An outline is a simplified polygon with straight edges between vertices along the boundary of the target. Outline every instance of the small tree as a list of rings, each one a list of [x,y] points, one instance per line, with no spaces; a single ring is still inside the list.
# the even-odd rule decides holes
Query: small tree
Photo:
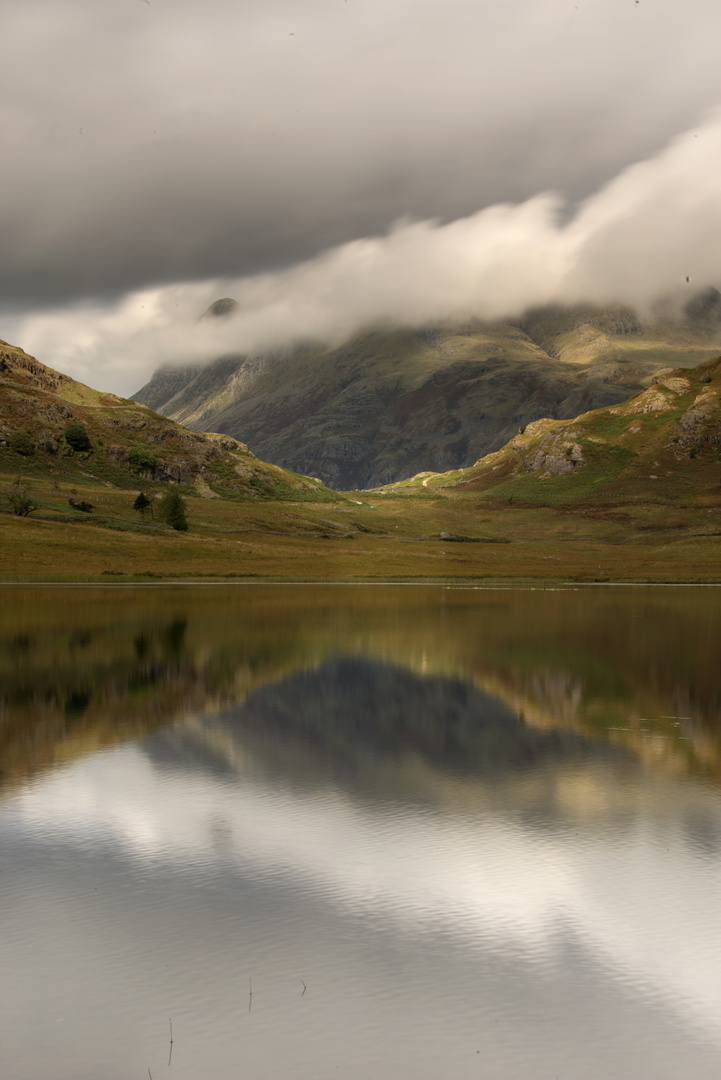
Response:
[[[159,510],[159,515],[169,526],[178,531],[188,531],[188,524],[185,511],[186,507],[185,501],[177,490],[171,489],[165,494],[161,500]]]
[[[157,467],[158,463],[157,456],[145,448],[136,446],[130,449],[128,453],[128,464],[132,471],[139,473],[151,472]]]
[[[144,518],[144,511],[151,505],[151,500],[142,492],[140,492],[133,504],[133,509],[141,513]]]
[[[12,511],[16,516],[24,517],[38,509],[38,503],[29,496],[30,486],[18,476],[14,479],[12,488],[6,494],[6,500]]]
[[[86,451],[92,449],[91,443],[85,427],[78,423],[72,423],[65,428],[64,435],[65,439],[68,445],[73,449],[79,451]]]

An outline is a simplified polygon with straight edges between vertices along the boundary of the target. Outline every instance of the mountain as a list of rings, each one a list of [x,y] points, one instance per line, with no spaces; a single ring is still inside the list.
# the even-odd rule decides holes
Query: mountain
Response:
[[[18,348],[0,340],[0,472],[10,475],[52,474],[58,477],[73,477],[131,489],[155,483],[179,483],[198,494],[228,498],[270,495],[280,498],[322,497],[324,489],[319,481],[291,474],[281,468],[261,462],[244,444],[224,434],[194,432],[136,402],[96,391],[45,365]],[[86,436],[78,435],[77,426]]]
[[[721,474],[721,355],[692,369],[681,368],[653,379],[652,384],[623,404],[583,414],[572,420],[541,419],[523,426],[504,448],[477,461],[472,467],[443,474],[425,473],[392,488],[396,492],[480,494],[484,505],[512,505],[517,508],[545,505],[572,512],[639,519],[651,506],[668,508],[655,516],[651,527],[671,529],[692,517],[705,531],[718,525],[707,517],[719,513],[719,481]]]
[[[545,308],[532,311],[516,322],[411,330],[372,330],[333,348],[311,343],[261,354],[224,356],[204,366],[162,367],[133,397],[194,430],[209,428],[244,439],[263,459],[319,478],[337,490],[369,488],[410,477],[422,470],[442,471],[467,466],[503,445],[519,427],[544,417],[567,419],[592,409],[620,403],[657,376],[678,367],[692,367],[716,355],[721,347],[721,294],[712,289],[692,299],[680,320],[668,318],[646,326],[627,308]],[[232,318],[231,302],[226,298],[205,315]]]

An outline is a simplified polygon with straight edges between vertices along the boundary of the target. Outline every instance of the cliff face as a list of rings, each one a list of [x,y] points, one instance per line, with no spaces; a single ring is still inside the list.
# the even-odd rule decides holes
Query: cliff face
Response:
[[[340,490],[371,487],[407,478],[423,470],[444,471],[467,466],[500,447],[522,426],[540,418],[567,419],[592,409],[620,403],[660,374],[677,367],[693,367],[716,355],[721,347],[721,298],[714,291],[694,300],[681,320],[645,326],[627,309],[548,308],[529,313],[516,323],[402,331],[371,331],[333,348],[310,344],[268,354],[225,356],[201,368],[160,369],[134,398],[195,430],[209,428],[241,438],[263,459],[311,475]]]

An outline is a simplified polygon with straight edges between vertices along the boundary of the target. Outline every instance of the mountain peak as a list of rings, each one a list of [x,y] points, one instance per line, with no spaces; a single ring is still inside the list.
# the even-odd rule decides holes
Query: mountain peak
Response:
[[[225,297],[216,300],[211,304],[201,317],[202,319],[211,318],[221,318],[230,316],[236,311],[239,305],[237,301],[229,297]]]
[[[700,292],[687,303],[684,310],[687,318],[690,321],[707,325],[716,325],[721,324],[721,292],[712,286]]]

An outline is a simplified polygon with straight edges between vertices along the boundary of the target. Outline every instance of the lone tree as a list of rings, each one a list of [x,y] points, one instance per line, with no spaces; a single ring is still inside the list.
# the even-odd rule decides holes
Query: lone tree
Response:
[[[171,489],[165,494],[161,500],[159,508],[159,515],[163,521],[177,531],[188,531],[188,524],[186,516],[186,504],[179,492],[175,489]]]
[[[133,504],[133,509],[139,512],[144,518],[144,512],[151,504],[151,500],[142,492],[140,492]]]
[[[38,509],[38,505],[36,501],[29,496],[30,488],[26,481],[22,479],[19,476],[14,479],[12,488],[6,494],[6,500],[13,513],[17,516],[24,517]]]
[[[86,451],[92,449],[91,443],[85,427],[81,424],[77,423],[72,423],[65,428],[64,435],[67,444],[73,449],[79,451]]]

